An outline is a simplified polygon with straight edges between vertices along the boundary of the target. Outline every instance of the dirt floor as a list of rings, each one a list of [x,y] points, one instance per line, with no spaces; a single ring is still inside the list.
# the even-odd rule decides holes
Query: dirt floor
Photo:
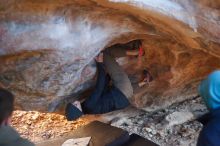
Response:
[[[14,127],[17,129],[22,136],[29,139],[34,142],[37,142],[49,139],[57,138],[74,130],[78,127],[82,126],[92,121],[97,120],[107,122],[114,126],[119,127],[128,131],[131,133],[135,133],[149,139],[162,146],[195,146],[197,139],[199,133],[202,128],[202,124],[196,120],[200,116],[207,112],[206,108],[202,102],[200,97],[194,97],[193,99],[187,100],[183,102],[174,104],[167,108],[163,109],[153,112],[147,112],[130,107],[124,110],[114,112],[110,113],[100,116],[86,116],[76,121],[70,122],[67,121],[64,116],[56,114],[46,113],[41,113],[32,111],[28,112],[20,111],[15,111],[12,122]]]
[[[13,114],[12,123],[13,127],[15,127],[22,137],[24,137],[34,142],[38,142],[46,140],[60,137],[74,130],[79,127],[89,123],[92,121],[100,119],[99,118],[99,116],[87,116],[80,119],[76,121],[67,121],[65,117],[62,115],[50,113],[41,113],[34,111],[28,111],[30,112],[22,111],[15,111]]]

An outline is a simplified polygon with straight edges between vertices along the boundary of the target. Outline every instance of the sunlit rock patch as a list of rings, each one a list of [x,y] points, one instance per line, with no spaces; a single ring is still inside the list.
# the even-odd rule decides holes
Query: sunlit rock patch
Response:
[[[30,112],[22,111],[15,111],[13,114],[12,122],[12,126],[20,133],[22,137],[26,138],[36,143],[36,142],[40,142],[45,140],[57,138],[61,137],[64,135],[74,131],[74,130],[91,122],[91,121],[98,120],[100,116],[89,116],[83,117],[75,121],[67,121],[65,117],[62,115],[50,113],[42,113],[34,111],[28,111]]]

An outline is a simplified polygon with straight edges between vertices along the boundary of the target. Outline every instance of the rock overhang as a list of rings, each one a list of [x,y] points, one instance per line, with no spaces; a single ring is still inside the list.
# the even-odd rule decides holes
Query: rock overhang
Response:
[[[95,71],[93,59],[102,49],[118,43],[125,43],[137,39],[141,39],[145,50],[144,63],[143,67],[148,68],[151,72],[155,79],[150,86],[140,90],[134,97],[134,102],[137,107],[147,110],[154,110],[168,105],[174,102],[185,99],[197,94],[197,85],[207,74],[216,69],[220,69],[219,30],[219,9],[217,0],[212,2],[185,1],[159,0],[153,2],[137,0],[133,1],[123,0],[90,0],[74,1],[70,0],[60,1],[39,1],[25,0],[18,2],[11,0],[5,2],[0,9],[0,18],[1,52],[0,86],[13,91],[16,96],[16,106],[25,110],[30,110],[53,111],[57,105],[71,95],[75,95],[95,84],[93,78]]]

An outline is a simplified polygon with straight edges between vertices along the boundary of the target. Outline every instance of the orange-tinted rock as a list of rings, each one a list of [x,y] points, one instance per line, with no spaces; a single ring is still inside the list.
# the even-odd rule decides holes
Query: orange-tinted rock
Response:
[[[142,39],[145,52],[143,68],[148,68],[154,79],[152,83],[137,92],[133,99],[136,106],[147,110],[160,108],[177,101],[183,100],[197,94],[197,86],[200,81],[212,71],[216,69],[220,69],[220,15],[219,0],[188,1],[158,0],[153,3],[147,3],[148,0],[145,1],[135,0],[137,3],[127,3],[123,0],[119,3],[105,0],[82,0],[78,1],[66,0],[41,1],[27,0],[16,1],[14,0],[5,0],[0,7],[0,86],[11,90],[16,96],[16,104],[18,108],[28,110],[53,111],[57,105],[71,95],[77,94],[82,90],[86,89],[92,86],[94,82],[93,79],[95,72],[93,59],[99,52],[102,49],[117,43],[124,43],[136,39]]]

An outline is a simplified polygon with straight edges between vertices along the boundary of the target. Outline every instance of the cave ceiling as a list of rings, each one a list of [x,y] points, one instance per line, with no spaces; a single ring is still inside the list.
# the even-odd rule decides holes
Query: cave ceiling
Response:
[[[154,79],[150,84],[137,91],[133,98],[133,106],[147,110],[153,110],[164,107],[172,103],[186,99],[197,95],[197,87],[199,82],[212,71],[220,68],[220,0],[137,0],[36,0],[1,0],[0,11],[0,86],[13,92],[16,97],[16,108],[24,110],[54,111],[69,98],[74,99],[81,93],[95,84],[94,78],[96,70],[94,61],[94,57],[103,49],[118,43],[124,43],[138,39],[142,40],[145,52],[142,68],[147,68],[151,73]],[[127,70],[131,70],[128,60]]]

